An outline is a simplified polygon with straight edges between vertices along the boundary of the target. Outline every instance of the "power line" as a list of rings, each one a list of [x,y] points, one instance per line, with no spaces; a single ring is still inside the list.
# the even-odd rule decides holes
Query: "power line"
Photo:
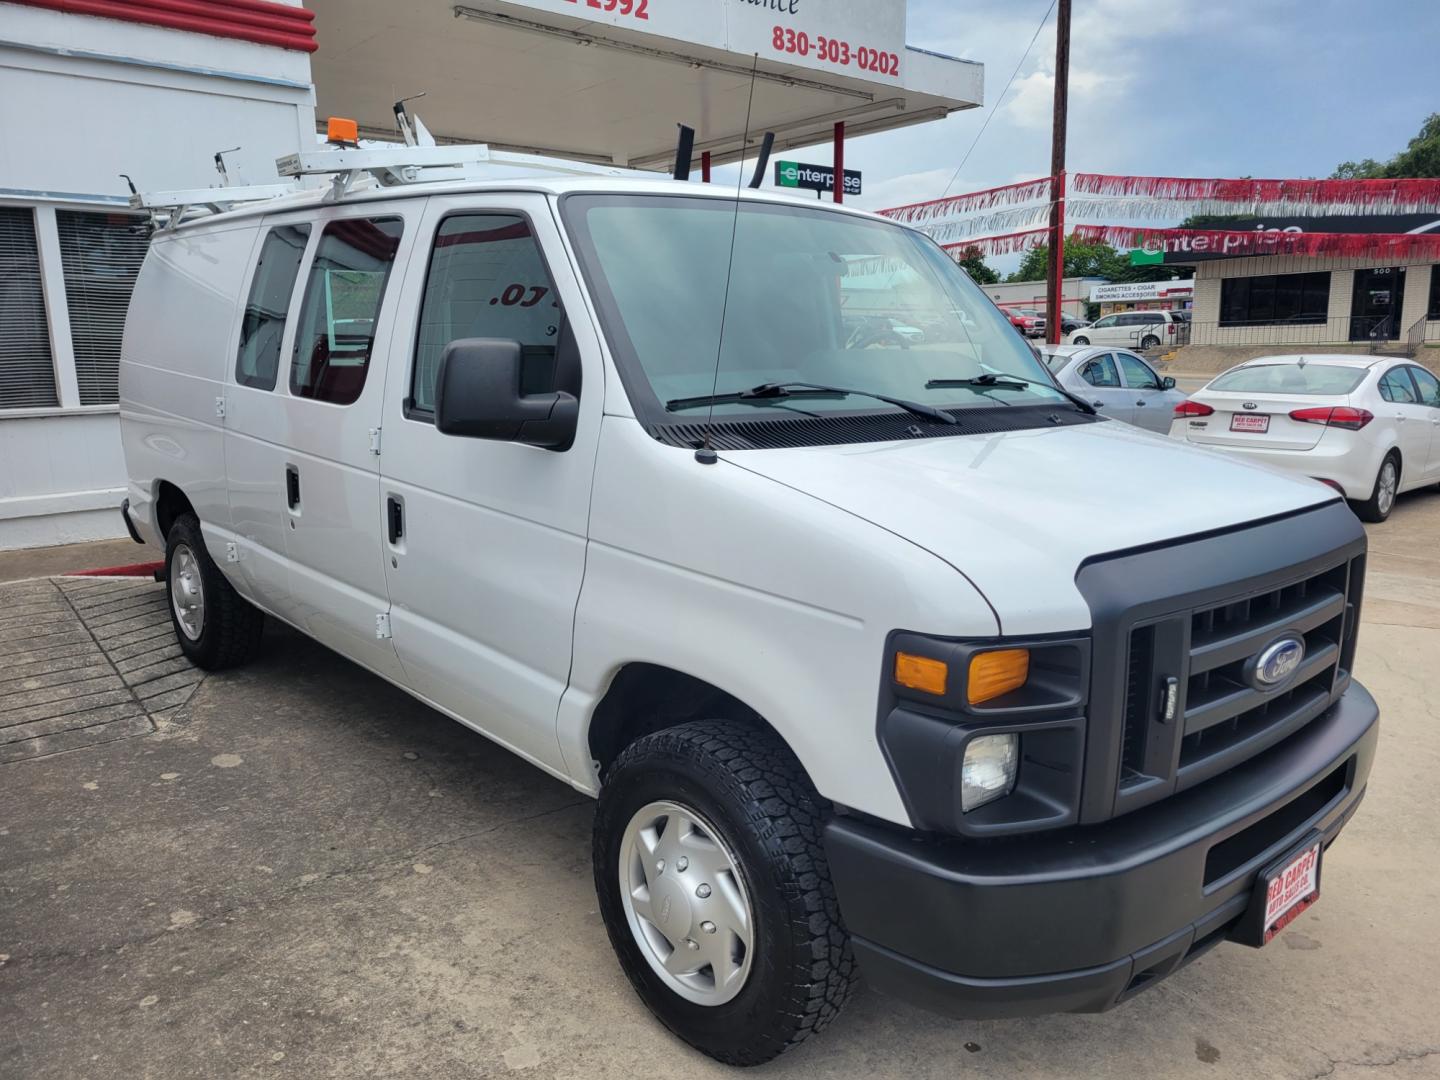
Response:
[[[1051,0],[1030,41],[1001,93],[996,99],[970,146],[942,193],[942,198],[948,195],[989,124],[1009,90],[1055,7],[1057,0]]]

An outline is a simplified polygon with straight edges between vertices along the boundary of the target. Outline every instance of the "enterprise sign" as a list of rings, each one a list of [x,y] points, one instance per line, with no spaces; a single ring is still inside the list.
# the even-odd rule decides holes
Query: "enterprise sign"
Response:
[[[799,188],[824,192],[834,191],[835,177],[833,166],[819,165],[780,160],[775,162],[775,185],[784,188]],[[844,195],[861,195],[861,171],[846,169],[844,179]]]

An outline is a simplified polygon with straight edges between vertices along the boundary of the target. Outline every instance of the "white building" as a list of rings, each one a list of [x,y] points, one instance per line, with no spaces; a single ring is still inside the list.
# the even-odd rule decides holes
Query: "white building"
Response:
[[[694,128],[696,175],[755,150],[761,133],[773,131],[775,151],[830,142],[843,153],[844,138],[932,120],[982,102],[983,67],[906,44],[906,1],[623,0],[610,5],[556,0],[312,0],[314,16],[294,0],[85,0],[86,15],[61,13],[68,0],[0,1],[0,549],[120,536],[124,470],[118,435],[116,372],[125,309],[147,243],[143,218],[129,213],[124,173],[143,191],[218,186],[213,155],[224,150],[232,183],[273,183],[275,158],[314,143],[317,90],[322,112],[355,118],[363,136],[395,139],[393,99],[427,90],[418,110],[438,138],[667,171],[674,156],[677,123]]]
[[[1035,310],[1043,313],[1047,312],[1046,281],[1040,280],[1020,282],[1000,282],[981,286],[1001,310]],[[1107,279],[1098,277],[1065,277],[1062,283],[1062,313],[1078,318],[1085,318],[1088,304],[1092,301],[1094,289],[1105,285]]]
[[[128,213],[126,173],[142,188],[206,187],[220,183],[212,155],[239,146],[224,159],[244,183],[274,181],[273,159],[314,138],[314,99],[306,41],[314,43],[308,19],[300,8],[268,3],[189,0],[189,15],[164,15],[133,0],[101,0],[88,6],[109,11],[106,17],[70,14],[27,3],[0,3],[0,474],[0,549],[123,535],[117,508],[125,487],[117,417],[116,377],[120,339],[129,291],[146,247],[145,218]],[[203,29],[203,33],[150,22],[156,19]]]

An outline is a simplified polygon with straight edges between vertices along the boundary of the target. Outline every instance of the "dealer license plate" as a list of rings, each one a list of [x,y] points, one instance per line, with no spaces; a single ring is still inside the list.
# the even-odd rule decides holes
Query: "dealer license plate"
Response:
[[[1230,431],[1264,433],[1268,431],[1270,416],[1265,414],[1234,414],[1231,419]]]
[[[1250,906],[1232,933],[1232,940],[1257,947],[1266,944],[1316,901],[1319,895],[1322,842],[1318,834],[1313,835],[1260,873],[1253,892]]]

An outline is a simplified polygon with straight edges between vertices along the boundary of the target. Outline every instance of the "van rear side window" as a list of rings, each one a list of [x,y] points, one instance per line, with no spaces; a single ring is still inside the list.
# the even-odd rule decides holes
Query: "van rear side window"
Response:
[[[236,366],[236,381],[240,384],[268,391],[275,388],[281,346],[288,310],[299,268],[310,233],[310,225],[302,224],[275,226],[266,235],[252,281],[242,323]]]
[[[403,228],[401,218],[347,219],[329,223],[321,236],[308,276],[290,375],[290,389],[294,395],[343,405],[355,402],[362,391],[373,346],[375,327]]]

